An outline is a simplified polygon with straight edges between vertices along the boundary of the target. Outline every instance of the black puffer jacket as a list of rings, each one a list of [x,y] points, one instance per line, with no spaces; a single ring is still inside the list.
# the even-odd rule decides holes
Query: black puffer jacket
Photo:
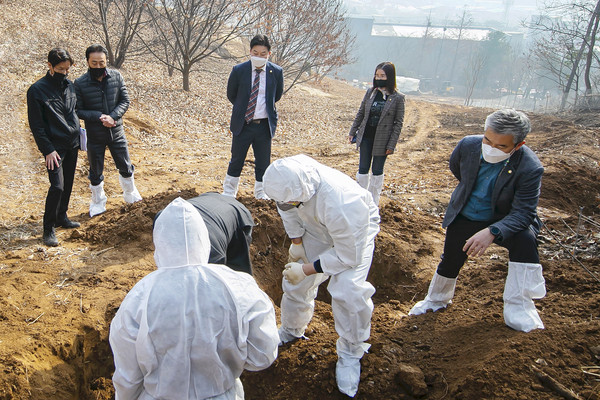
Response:
[[[102,114],[110,115],[114,120],[117,125],[109,130],[113,137],[117,136],[123,132],[122,123],[122,118],[129,106],[130,102],[128,92],[121,74],[117,70],[107,69],[107,74],[101,82],[92,78],[89,71],[74,81],[77,98],[77,113],[80,118],[84,120],[88,135],[88,139],[93,139],[94,135],[105,134],[109,128],[104,127],[99,119]]]
[[[48,72],[45,76],[33,84],[27,91],[28,118],[30,127],[39,150],[45,156],[56,150],[72,149],[79,146],[79,130],[80,126],[79,119],[75,111],[76,99],[73,82],[65,80],[61,83],[55,80]]]

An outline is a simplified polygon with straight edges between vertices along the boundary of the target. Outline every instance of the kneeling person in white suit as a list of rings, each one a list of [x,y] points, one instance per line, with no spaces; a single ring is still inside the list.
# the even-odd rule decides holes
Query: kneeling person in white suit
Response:
[[[459,271],[468,257],[481,256],[493,242],[509,250],[508,274],[504,291],[504,321],[511,328],[527,332],[545,328],[532,300],[544,297],[546,292],[537,247],[536,237],[541,226],[536,210],[540,193],[543,168],[537,156],[525,144],[525,138],[530,130],[530,122],[526,115],[512,109],[503,109],[490,114],[486,119],[484,135],[467,136],[458,143],[450,158],[450,169],[459,182],[452,195],[442,226],[447,228],[442,259],[430,284],[427,296],[410,310],[409,315],[423,314],[428,310],[437,311],[451,303]]]
[[[139,281],[125,297],[111,324],[110,331],[110,344],[114,355],[115,371],[113,378],[117,399],[244,399],[244,391],[239,377],[244,369],[254,371],[266,369],[276,359],[279,341],[273,305],[268,297],[257,285],[251,275],[233,270],[223,265],[208,264],[210,242],[207,229],[199,212],[187,201],[177,198],[167,206],[156,220],[153,233],[157,269]]]
[[[373,305],[371,298],[376,289],[366,280],[371,265],[375,237],[379,231],[379,213],[370,193],[347,175],[319,163],[303,154],[291,157],[277,160],[267,168],[263,179],[264,191],[272,199],[276,201],[286,232],[292,240],[282,286],[284,292],[281,304],[281,327],[279,331],[281,341],[286,343],[302,336],[313,315],[315,298],[320,284],[329,278],[328,290],[332,298],[332,308],[336,330],[340,337],[337,341],[338,362],[336,368],[336,379],[339,390],[350,396],[356,395],[360,378],[360,360],[370,345],[364,342],[369,338]]]

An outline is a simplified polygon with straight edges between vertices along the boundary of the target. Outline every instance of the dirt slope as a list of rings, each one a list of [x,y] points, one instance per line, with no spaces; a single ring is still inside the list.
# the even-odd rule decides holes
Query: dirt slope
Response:
[[[447,167],[450,152],[461,137],[482,132],[484,117],[491,111],[408,99],[404,132],[395,154],[388,159],[381,211],[382,222],[369,279],[376,288],[370,351],[364,358],[358,399],[557,399],[558,395],[541,384],[532,370],[533,365],[585,399],[600,399],[600,378],[583,372],[587,366],[600,365],[600,283],[593,276],[600,277],[600,165],[599,129],[582,125],[597,126],[592,115],[578,116],[578,124],[552,116],[532,115],[533,130],[527,141],[546,167],[539,210],[547,229],[542,230],[540,251],[548,290],[548,296],[536,303],[547,329],[525,334],[504,326],[502,315],[502,290],[506,273],[507,251],[493,246],[482,259],[470,260],[461,271],[453,304],[446,311],[407,318],[409,308],[424,296],[442,250],[444,234],[440,222],[455,182]],[[123,204],[113,161],[107,156],[106,189],[109,199],[106,213],[91,220],[87,214],[89,195],[86,156],[81,152],[69,216],[83,223],[81,229],[57,233],[62,246],[48,249],[41,244],[41,222],[47,183],[42,161],[26,124],[25,90],[44,73],[44,56],[55,43],[67,43],[79,62],[73,77],[84,71],[81,56],[88,41],[72,39],[72,31],[85,32],[85,26],[74,25],[67,31],[48,27],[48,20],[57,10],[42,3],[6,1],[1,6],[11,17],[0,22],[4,38],[0,55],[24,54],[24,62],[1,64],[0,124],[4,139],[0,145],[0,244],[0,399],[111,399],[114,395],[110,379],[114,369],[107,338],[110,321],[128,290],[154,268],[151,229],[153,215],[177,196],[188,198],[208,190],[218,190],[228,164],[230,140],[227,130],[230,107],[224,97],[225,83],[232,62],[212,61],[194,76],[191,93],[182,92],[178,81],[169,80],[160,66],[133,61],[122,70],[134,101],[125,121],[138,187],[145,201],[130,206]],[[279,103],[280,123],[273,145],[273,158],[305,153],[354,177],[359,155],[344,139],[364,93],[340,83],[328,81],[291,90]],[[336,338],[328,295],[323,284],[306,340],[282,347],[276,363],[264,372],[244,373],[243,378],[247,399],[342,399],[335,385]],[[252,252],[256,279],[278,307],[281,295],[280,279],[289,244],[273,204],[252,199],[253,167],[250,156],[242,176],[241,200],[252,212],[256,223]],[[577,263],[567,254],[576,247]],[[578,216],[581,207],[592,223]]]

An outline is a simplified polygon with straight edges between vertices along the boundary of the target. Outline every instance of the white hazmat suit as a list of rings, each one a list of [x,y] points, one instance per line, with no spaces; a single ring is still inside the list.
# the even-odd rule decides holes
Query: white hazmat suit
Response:
[[[110,331],[110,344],[114,355],[115,371],[113,378],[117,400],[184,399],[243,399],[244,393],[239,377],[244,369],[255,371],[267,368],[276,359],[279,340],[273,304],[249,274],[234,271],[226,266],[208,264],[210,245],[207,229],[198,211],[187,201],[177,198],[167,206],[156,220],[153,233],[157,270],[149,274],[136,284],[124,299],[111,324]]]
[[[356,394],[360,377],[360,360],[369,346],[365,341],[370,335],[371,318],[373,307],[371,297],[376,289],[366,280],[372,261],[375,237],[379,231],[379,213],[370,193],[345,174],[321,164],[304,154],[291,157],[277,160],[268,167],[263,178],[264,190],[269,197],[279,203],[300,202],[298,206],[285,211],[278,207],[286,232],[290,238],[301,238],[309,263],[319,260],[323,273],[312,274],[295,285],[283,278],[283,295],[281,305],[281,323],[280,336],[283,342],[302,336],[313,315],[315,298],[320,284],[329,278],[328,290],[332,298],[332,308],[336,330],[340,337],[337,342],[338,362],[336,368],[337,387],[344,393],[352,397]]]

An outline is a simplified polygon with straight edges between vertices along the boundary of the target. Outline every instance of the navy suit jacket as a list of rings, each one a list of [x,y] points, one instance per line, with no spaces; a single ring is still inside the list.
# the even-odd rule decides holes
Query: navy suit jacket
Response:
[[[245,121],[245,115],[249,101],[252,83],[252,66],[250,60],[233,67],[228,80],[227,89],[227,96],[229,100],[233,105],[230,128],[233,135],[239,135],[244,127]],[[283,93],[283,73],[282,68],[275,64],[267,61],[266,70],[266,79],[265,100],[271,137],[275,135],[278,116],[275,104],[281,97]]]
[[[510,157],[508,162],[498,175],[492,194],[491,204],[494,214],[492,226],[498,227],[504,240],[525,229],[532,228],[536,236],[541,226],[536,210],[541,188],[541,181],[544,169],[538,158],[531,149],[524,145]],[[447,227],[460,212],[467,202],[476,182],[480,164],[483,135],[472,135],[462,139],[455,148],[450,158],[450,169],[459,182],[451,197],[443,222],[443,228]]]

